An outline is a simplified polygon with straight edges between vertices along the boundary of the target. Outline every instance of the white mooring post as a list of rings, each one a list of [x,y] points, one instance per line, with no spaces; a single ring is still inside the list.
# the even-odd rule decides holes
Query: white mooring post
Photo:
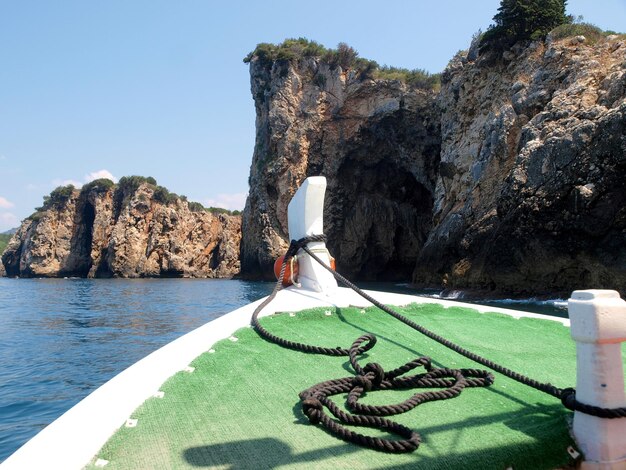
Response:
[[[323,234],[323,216],[324,196],[326,188],[326,178],[321,176],[307,178],[300,187],[288,205],[288,227],[290,238],[297,240],[307,236]],[[298,281],[304,289],[331,294],[336,290],[337,284],[333,276],[301,249],[297,255],[299,268]],[[330,265],[330,256],[324,242],[311,242],[306,246],[328,265]]]
[[[582,290],[574,292],[568,302],[568,307],[571,324],[571,334],[577,345],[577,369],[576,400],[586,404],[607,408],[626,407],[626,400],[621,350],[621,343],[626,341],[626,302],[620,298],[618,292],[609,290]],[[575,412],[574,419],[574,435],[585,456],[582,468],[603,470],[626,469],[626,418],[606,419]]]

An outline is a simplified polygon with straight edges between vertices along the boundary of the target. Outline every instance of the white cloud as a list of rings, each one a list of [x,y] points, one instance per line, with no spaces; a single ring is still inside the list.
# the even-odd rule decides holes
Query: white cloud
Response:
[[[112,180],[116,184],[118,180],[112,173],[105,169],[101,170],[97,171],[89,173],[90,174],[85,175],[85,182],[87,183],[97,179],[106,178]]]
[[[6,209],[14,207],[14,204],[5,198],[4,197],[0,197],[0,208]]]
[[[224,208],[230,210],[241,210],[244,208],[246,199],[247,197],[247,193],[220,193],[214,198],[208,198],[201,202],[207,207],[215,207]]]
[[[29,191],[34,191],[39,190],[39,186],[35,184],[31,183],[28,183],[25,187],[26,190]]]

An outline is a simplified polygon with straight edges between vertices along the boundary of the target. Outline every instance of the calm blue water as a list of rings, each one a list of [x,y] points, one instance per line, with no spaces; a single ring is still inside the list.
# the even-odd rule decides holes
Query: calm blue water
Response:
[[[44,427],[100,385],[144,356],[184,334],[219,316],[268,294],[273,284],[226,280],[203,280],[159,279],[142,280],[32,279],[14,279],[0,278],[0,463]]]
[[[0,278],[0,463],[44,427],[99,386],[141,358],[178,337],[221,315],[270,293],[274,284],[233,280],[194,280],[172,279],[129,280],[113,279],[16,279]],[[515,307],[555,314],[559,313],[559,307],[521,303],[509,305],[498,303],[502,307]],[[412,293],[417,292],[404,285],[379,284],[365,284],[365,288]]]

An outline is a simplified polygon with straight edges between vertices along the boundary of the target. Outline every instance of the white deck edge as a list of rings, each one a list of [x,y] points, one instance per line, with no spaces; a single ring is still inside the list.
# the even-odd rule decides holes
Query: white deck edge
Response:
[[[208,350],[218,341],[230,337],[236,330],[249,325],[251,314],[262,299],[215,319],[162,347],[126,369],[101,386],[45,428],[0,464],[2,470],[43,468],[64,470],[79,469],[89,464],[106,442],[144,401],[152,396],[166,380],[176,373],[183,370],[197,357]],[[351,306],[364,307],[372,305],[350,289],[338,288],[330,299],[323,294],[289,288],[280,292],[275,300],[266,307],[261,316],[266,316],[276,312],[286,312],[326,306],[346,307]],[[445,307],[466,307],[482,312],[493,312],[505,314],[517,318],[526,317],[557,321],[569,327],[569,320],[532,313],[494,307],[416,296],[373,291],[367,291],[370,295],[383,303],[393,305],[407,305],[413,303],[439,304]]]

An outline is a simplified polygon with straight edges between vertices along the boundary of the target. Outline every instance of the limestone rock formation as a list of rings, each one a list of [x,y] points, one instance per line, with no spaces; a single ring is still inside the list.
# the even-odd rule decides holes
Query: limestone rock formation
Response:
[[[272,264],[287,248],[287,205],[306,176],[325,175],[328,180],[325,220],[329,248],[338,261],[338,269],[349,275],[364,279],[408,279],[413,269],[418,253],[429,232],[439,150],[439,123],[432,92],[410,87],[397,80],[373,80],[337,66],[333,67],[319,58],[311,57],[295,61],[267,61],[254,56],[250,62],[251,84],[257,113],[256,142],[249,181],[250,191],[243,217],[241,254],[242,270],[247,276],[272,278]]]
[[[10,241],[2,257],[7,276],[42,277],[72,276],[91,277],[231,277],[239,272],[239,248],[241,233],[241,218],[237,216],[190,210],[188,202],[180,198],[164,203],[156,199],[154,185],[144,183],[135,188],[127,190],[95,186],[82,191],[74,191],[64,200],[47,208],[25,221]]]
[[[502,57],[457,54],[443,74],[442,87],[438,94],[409,87],[398,81],[369,79],[313,56],[270,61],[253,55],[250,62],[251,86],[257,112],[256,143],[250,175],[250,193],[243,216],[242,267],[245,276],[269,276],[271,263],[287,246],[286,208],[292,194],[307,175],[324,175],[329,179],[324,222],[331,252],[336,256],[339,270],[355,279],[412,279],[416,284],[505,291],[521,294],[562,293],[581,288],[611,288],[626,291],[626,42],[617,36],[594,44],[568,39],[517,45]]]
[[[438,102],[441,112],[441,163],[435,193],[433,228],[420,254],[413,280],[419,283],[443,284],[452,287],[486,288],[525,294],[552,292],[567,293],[574,289],[599,287],[626,290],[626,42],[613,40],[591,45],[564,40],[557,42],[536,42],[525,48],[513,48],[509,61],[490,63],[488,56],[471,63],[461,58],[447,68]]]

